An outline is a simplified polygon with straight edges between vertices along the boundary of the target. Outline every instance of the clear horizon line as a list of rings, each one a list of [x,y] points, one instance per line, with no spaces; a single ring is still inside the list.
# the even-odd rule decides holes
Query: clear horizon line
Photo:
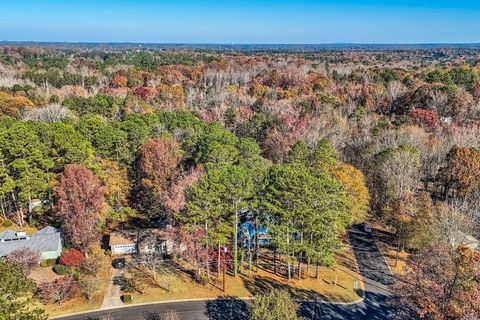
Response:
[[[129,41],[95,41],[91,40],[83,41],[49,40],[0,40],[0,43],[49,43],[54,44],[58,43],[71,44],[136,44],[159,45],[224,45],[228,46],[237,45],[305,45],[309,46],[322,45],[480,45],[480,41],[476,42],[349,42],[345,41],[331,42],[319,42],[315,43],[311,42],[302,43],[284,42],[286,43],[278,42],[161,42],[141,41],[137,42]]]

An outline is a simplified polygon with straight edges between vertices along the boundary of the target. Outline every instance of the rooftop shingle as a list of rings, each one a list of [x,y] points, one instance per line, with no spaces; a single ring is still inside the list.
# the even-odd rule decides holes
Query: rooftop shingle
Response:
[[[5,256],[12,252],[23,248],[27,248],[38,251],[41,253],[53,251],[57,251],[61,243],[61,233],[56,229],[52,227],[47,227],[34,234],[25,238],[19,238],[15,231],[9,230],[0,233],[0,256]]]

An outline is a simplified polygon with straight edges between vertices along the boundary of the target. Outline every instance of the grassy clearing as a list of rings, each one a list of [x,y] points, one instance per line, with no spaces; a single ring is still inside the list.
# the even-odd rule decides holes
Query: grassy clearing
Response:
[[[354,281],[359,279],[359,287],[363,289],[363,284],[356,270],[356,260],[348,249],[337,256],[337,266],[333,268],[320,267],[320,279],[315,278],[315,268],[311,267],[307,277],[307,268],[303,266],[304,279],[292,279],[288,281],[284,275],[275,275],[272,270],[259,268],[258,270],[253,269],[250,276],[246,267],[237,278],[230,274],[226,275],[226,292],[222,291],[223,284],[221,275],[212,274],[211,282],[204,287],[192,280],[191,274],[192,270],[187,269],[170,271],[173,276],[169,276],[168,283],[162,281],[160,276],[159,285],[149,286],[143,294],[137,292],[132,294],[134,303],[141,303],[182,299],[201,298],[215,298],[223,296],[252,297],[275,288],[288,290],[295,299],[304,300],[312,300],[316,297],[320,299],[338,302],[351,302],[360,298],[359,291],[354,290]]]

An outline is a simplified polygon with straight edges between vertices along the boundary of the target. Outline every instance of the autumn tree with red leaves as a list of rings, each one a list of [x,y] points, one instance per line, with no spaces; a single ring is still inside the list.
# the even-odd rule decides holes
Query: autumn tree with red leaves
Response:
[[[22,111],[27,108],[33,107],[33,102],[27,98],[23,96],[12,96],[7,94],[3,92],[0,92],[0,114],[13,116],[18,114]]]
[[[104,192],[99,180],[91,170],[82,165],[73,164],[65,167],[64,171],[61,175],[55,191],[57,199],[57,210],[63,217],[63,229],[66,240],[69,244],[85,253],[90,246],[99,239],[100,234],[98,225],[99,219],[99,214],[103,208],[105,203]]]
[[[204,170],[202,166],[198,166],[183,174],[172,183],[169,187],[165,196],[163,203],[166,209],[167,209],[173,213],[178,213],[185,208],[186,200],[186,192],[190,186],[197,182],[201,179],[204,174]]]
[[[176,171],[181,159],[181,150],[179,145],[174,139],[167,137],[160,137],[162,138],[151,139],[142,145],[140,152],[140,158],[139,162],[141,179],[138,192],[139,200],[139,206],[142,211],[147,212],[153,216],[161,216],[164,209],[162,202],[165,196],[167,188],[174,179]]]
[[[477,81],[477,82],[474,87],[473,90],[473,97],[478,101],[480,101],[480,81]]]
[[[158,94],[158,90],[156,88],[152,87],[140,87],[136,89],[135,88],[134,94],[141,99],[147,102],[151,102]]]
[[[415,124],[422,126],[428,130],[432,130],[436,129],[439,125],[440,121],[438,113],[434,110],[423,109],[417,108],[415,108],[410,110],[408,114]]]
[[[80,267],[85,260],[85,257],[82,252],[74,248],[71,248],[63,252],[60,258],[60,263],[67,266],[76,267]]]
[[[173,138],[164,137],[163,138],[151,139],[142,145],[140,152],[140,166],[142,177],[142,183],[146,186],[154,188],[159,193],[163,192],[167,186],[169,181],[171,181],[174,175],[181,158],[181,150],[179,145]]]

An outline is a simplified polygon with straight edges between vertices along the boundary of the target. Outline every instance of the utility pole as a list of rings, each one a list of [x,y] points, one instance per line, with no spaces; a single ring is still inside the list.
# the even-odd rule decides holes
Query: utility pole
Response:
[[[227,250],[226,246],[224,246],[223,255],[224,260],[223,269],[223,292],[226,292],[226,270],[227,266],[226,259],[226,254]]]

